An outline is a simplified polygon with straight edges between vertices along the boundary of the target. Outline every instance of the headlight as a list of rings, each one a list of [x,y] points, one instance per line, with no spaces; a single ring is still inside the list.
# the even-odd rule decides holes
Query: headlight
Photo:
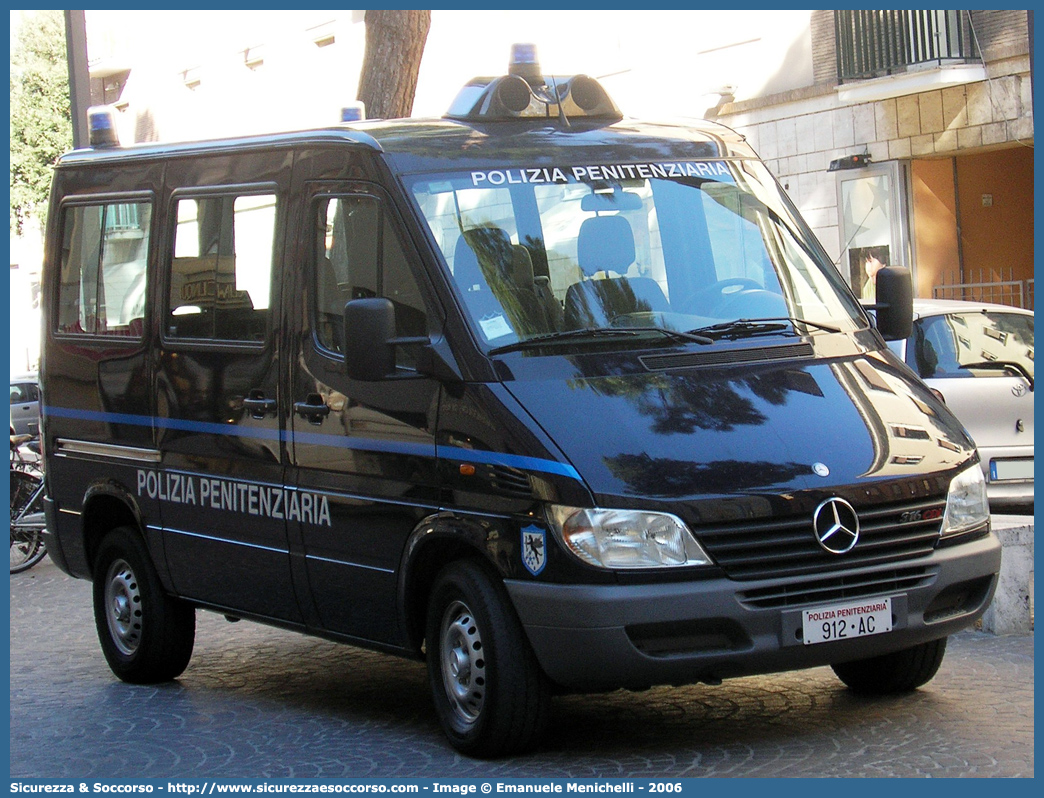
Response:
[[[941,533],[943,537],[960,533],[987,522],[989,518],[989,508],[984,477],[981,468],[976,464],[956,476],[950,483]]]
[[[569,551],[588,564],[606,568],[642,568],[707,565],[712,562],[685,524],[674,515],[647,511],[588,509],[551,505],[548,510],[552,527]]]

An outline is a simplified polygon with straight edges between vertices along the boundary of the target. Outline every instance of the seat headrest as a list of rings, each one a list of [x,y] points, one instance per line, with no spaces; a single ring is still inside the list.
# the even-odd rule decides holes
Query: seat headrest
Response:
[[[516,287],[528,288],[532,286],[534,282],[534,270],[531,257],[527,248],[523,245],[512,245],[512,258],[510,270],[510,277]]]
[[[502,229],[495,227],[482,227],[466,231],[458,238],[454,255],[454,272],[457,282],[467,290],[473,290],[474,284],[488,284],[497,279],[504,280],[508,279],[513,256],[511,241],[507,233]],[[462,279],[462,273],[466,276],[466,280]]]
[[[577,255],[579,267],[588,277],[599,271],[612,271],[623,274],[635,260],[635,244],[630,225],[624,217],[619,215],[597,216],[585,220],[580,227],[577,245]]]
[[[455,248],[453,266],[454,279],[463,291],[478,290],[483,283],[481,272],[476,255],[463,235],[458,238]]]

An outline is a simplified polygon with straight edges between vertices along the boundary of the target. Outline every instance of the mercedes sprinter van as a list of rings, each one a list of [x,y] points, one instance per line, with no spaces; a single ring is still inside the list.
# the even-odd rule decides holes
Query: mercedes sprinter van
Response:
[[[173,679],[189,665],[199,609],[427,661],[435,711],[452,745],[471,756],[500,756],[539,744],[555,693],[686,684],[829,664],[851,689],[872,694],[910,691],[934,677],[949,635],[975,623],[993,596],[1000,560],[975,447],[953,415],[884,343],[910,334],[910,273],[894,267],[880,273],[872,315],[860,304],[775,179],[740,135],[716,123],[672,124],[626,119],[601,86],[587,76],[544,76],[530,57],[505,76],[472,80],[443,118],[361,122],[305,131],[193,143],[121,146],[110,138],[64,156],[55,169],[44,270],[43,422],[50,554],[63,571],[91,581],[99,642],[115,675],[135,684]]]

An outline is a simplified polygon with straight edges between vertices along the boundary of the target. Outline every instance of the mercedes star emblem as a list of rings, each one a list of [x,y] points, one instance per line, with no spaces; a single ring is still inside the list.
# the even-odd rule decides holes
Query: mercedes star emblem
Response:
[[[813,518],[814,533],[819,545],[826,551],[833,554],[843,554],[854,548],[859,536],[859,519],[852,505],[843,499],[835,497],[824,501],[816,508]]]

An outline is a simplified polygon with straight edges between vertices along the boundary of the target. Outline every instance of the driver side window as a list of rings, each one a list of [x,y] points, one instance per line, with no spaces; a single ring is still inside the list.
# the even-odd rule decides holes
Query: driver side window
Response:
[[[323,349],[340,355],[344,350],[344,307],[349,300],[372,297],[386,297],[394,303],[396,312],[396,334],[403,337],[424,336],[427,331],[427,315],[421,292],[407,261],[399,236],[377,198],[369,195],[320,198],[316,215],[318,233],[315,258],[314,327],[317,341]],[[413,368],[415,356],[408,347],[397,347],[397,366]]]

